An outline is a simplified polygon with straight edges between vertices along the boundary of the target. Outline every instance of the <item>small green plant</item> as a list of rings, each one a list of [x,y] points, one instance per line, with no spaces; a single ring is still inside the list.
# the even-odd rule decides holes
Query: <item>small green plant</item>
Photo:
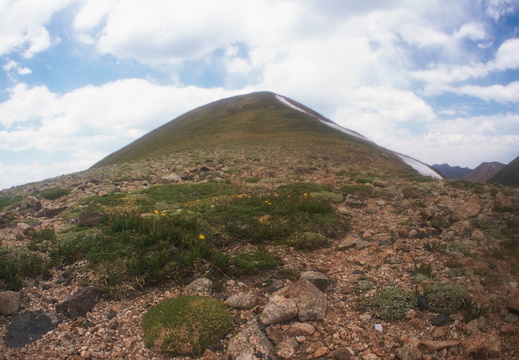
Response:
[[[373,289],[377,286],[375,280],[368,277],[361,277],[354,285],[355,289],[358,293],[362,293]]]
[[[465,289],[465,288],[458,284],[450,282],[446,282],[442,283],[427,284],[424,290],[424,295],[427,301],[430,310],[438,313],[451,314],[455,313],[464,308],[466,303],[470,300],[470,294]]]
[[[434,217],[430,220],[430,222],[431,226],[437,229],[440,229],[445,227],[446,226],[446,222],[443,216],[438,215]]]
[[[447,249],[447,245],[439,241],[434,241],[436,240],[432,241],[431,241],[425,244],[424,247],[427,251],[434,252],[438,252],[442,253],[446,251]]]
[[[56,239],[56,234],[54,229],[50,227],[45,227],[38,230],[32,230],[28,233],[28,237],[30,241],[28,245],[28,249],[32,251],[37,251],[46,252],[53,241],[54,242]]]
[[[48,262],[41,256],[36,253],[27,251],[2,248],[0,248],[0,279],[9,290],[19,290],[22,284],[22,281],[27,278],[33,278],[39,276],[48,276],[50,268]]]
[[[413,272],[414,276],[421,275],[428,278],[429,277],[432,275],[432,268],[431,264],[421,262],[419,266],[414,265],[416,266]]]
[[[385,288],[383,291],[377,293],[373,296],[372,303],[374,310],[374,314],[376,317],[385,321],[395,321],[400,320],[405,316],[406,312],[413,308],[416,303],[416,295],[397,287]]]
[[[293,236],[289,242],[289,244],[295,248],[302,250],[314,250],[322,248],[328,244],[329,242],[328,238],[320,234],[311,232],[306,232],[302,233],[298,233]]]
[[[196,356],[202,353],[232,330],[232,321],[225,304],[218,300],[210,297],[194,296],[185,296],[163,301],[149,308],[143,317],[142,324],[146,346],[153,348],[169,356],[181,355],[186,356]]]
[[[255,274],[260,272],[264,270],[273,269],[277,267],[278,263],[274,257],[269,251],[264,248],[259,247],[256,251],[239,254],[235,256],[231,259],[231,262],[234,266],[234,271],[237,275],[248,274]]]
[[[70,193],[70,189],[65,189],[57,187],[52,187],[54,188],[49,188],[42,191],[38,194],[43,198],[49,200],[54,200],[67,195]]]
[[[486,316],[488,312],[488,307],[484,306],[480,306],[473,302],[474,301],[470,298],[465,301],[463,315],[463,320],[466,324],[467,323],[473,320]]]
[[[447,247],[448,251],[453,252],[458,252],[464,255],[468,255],[470,250],[470,246],[467,244],[460,241],[455,240],[447,245]]]
[[[447,274],[449,278],[457,278],[463,276],[465,273],[464,267],[463,266],[460,266],[456,267],[449,269]]]
[[[241,179],[243,182],[248,183],[257,183],[263,178],[259,177],[245,177]]]
[[[414,187],[409,186],[402,189],[402,193],[405,199],[418,199],[422,197],[422,193],[415,187]]]

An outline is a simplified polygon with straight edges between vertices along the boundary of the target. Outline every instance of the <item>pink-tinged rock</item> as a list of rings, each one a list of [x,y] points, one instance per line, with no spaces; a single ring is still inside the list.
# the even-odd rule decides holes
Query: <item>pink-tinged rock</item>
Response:
[[[458,207],[454,210],[454,214],[452,215],[452,219],[456,221],[468,219],[477,216],[481,210],[481,206],[477,198],[473,197],[466,202],[462,205]]]
[[[307,279],[302,277],[296,282],[291,284],[285,293],[294,301],[297,306],[297,315],[301,321],[311,321],[324,319],[326,310],[326,295]]]
[[[503,212],[507,211],[511,211],[513,208],[513,203],[504,193],[500,192],[498,192],[495,197],[494,204],[494,209],[497,211],[503,211]]]
[[[418,345],[418,349],[423,352],[426,353],[430,353],[439,351],[445,349],[454,347],[459,345],[461,341],[457,340],[440,340],[436,341],[432,340],[422,340]]]
[[[507,300],[506,305],[509,309],[519,312],[519,288],[515,289],[507,296],[506,302]]]
[[[258,324],[254,323],[240,332],[229,341],[228,350],[228,355],[230,359],[240,360],[251,359],[272,359],[274,356],[274,347],[263,332],[259,328]]]
[[[268,325],[285,321],[292,319],[296,317],[298,313],[298,309],[294,300],[285,298],[284,296],[275,295],[270,298],[261,315],[260,316],[260,320],[262,324]]]
[[[492,334],[486,333],[477,333],[460,343],[463,349],[463,353],[467,358],[472,357],[476,359],[493,359],[502,358],[502,348],[501,339],[497,336]]]

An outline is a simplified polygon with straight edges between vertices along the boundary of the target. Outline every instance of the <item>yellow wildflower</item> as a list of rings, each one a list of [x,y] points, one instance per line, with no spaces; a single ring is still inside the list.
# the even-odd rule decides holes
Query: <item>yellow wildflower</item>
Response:
[[[206,237],[202,234],[200,234],[199,237],[200,240],[204,240],[205,238]]]
[[[159,214],[159,211],[158,210],[154,210],[155,215],[156,214]]]

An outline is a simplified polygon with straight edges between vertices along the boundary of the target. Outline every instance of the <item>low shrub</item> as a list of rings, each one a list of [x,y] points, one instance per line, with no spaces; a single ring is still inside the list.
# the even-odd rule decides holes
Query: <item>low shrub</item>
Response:
[[[385,321],[395,321],[400,320],[405,316],[406,312],[413,308],[416,304],[416,295],[397,287],[385,288],[383,291],[376,293],[373,297],[372,302],[375,317]]]
[[[450,282],[445,282],[443,283],[437,283],[425,285],[424,294],[427,301],[429,309],[434,312],[448,314],[452,314],[457,312],[465,307],[468,301],[470,301],[470,296],[464,287],[458,284]]]
[[[54,188],[49,188],[41,191],[39,194],[42,198],[49,200],[54,200],[67,195],[70,193],[70,189],[66,189],[57,187],[52,187]]]

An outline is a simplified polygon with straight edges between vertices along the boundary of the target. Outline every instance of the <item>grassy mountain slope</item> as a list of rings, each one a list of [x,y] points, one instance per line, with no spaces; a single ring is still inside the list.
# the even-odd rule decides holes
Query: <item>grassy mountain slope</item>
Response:
[[[503,168],[488,181],[490,183],[495,183],[510,186],[519,186],[519,156]]]
[[[346,134],[323,123],[316,118],[329,121],[319,114],[290,99],[290,101],[298,110],[279,101],[272,92],[258,92],[250,94],[228,98],[195,109],[169,122],[110,155],[93,166],[93,168],[145,159],[180,152],[198,149],[226,149],[233,148],[237,151],[246,151],[252,147],[268,145],[272,151],[294,154],[305,156],[311,153],[334,157],[339,161],[394,172],[403,172],[407,175],[416,173],[408,168],[401,160],[392,153],[360,138]]]

